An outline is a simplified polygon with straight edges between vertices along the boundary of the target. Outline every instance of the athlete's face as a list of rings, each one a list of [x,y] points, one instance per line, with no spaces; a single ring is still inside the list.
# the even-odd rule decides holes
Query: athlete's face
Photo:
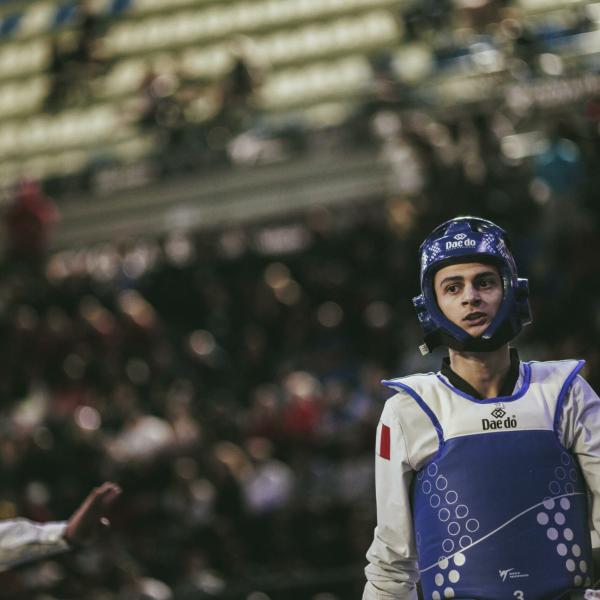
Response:
[[[448,319],[474,337],[480,336],[487,328],[497,312],[503,297],[503,288],[498,269],[494,266],[481,263],[465,263],[447,266],[439,270],[434,276],[434,288],[439,308]]]

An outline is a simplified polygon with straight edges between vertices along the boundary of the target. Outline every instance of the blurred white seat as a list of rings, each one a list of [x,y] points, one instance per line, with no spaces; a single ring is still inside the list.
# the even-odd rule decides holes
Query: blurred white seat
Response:
[[[519,0],[515,3],[525,12],[539,12],[552,10],[567,6],[582,5],[587,4],[581,0]]]
[[[220,75],[224,75],[229,69],[231,64],[231,59],[230,54],[225,44],[222,43],[198,49],[187,49],[181,55],[180,67],[185,74],[192,77],[216,77]]]
[[[7,117],[30,113],[40,108],[47,90],[47,79],[43,76],[38,76],[34,78],[16,81],[3,84],[0,88],[0,117]]]
[[[0,156],[6,156],[12,153],[16,143],[18,133],[17,130],[17,125],[14,123],[8,123],[0,127]],[[0,164],[2,164],[1,160]]]
[[[109,96],[133,92],[138,89],[142,81],[146,71],[146,60],[137,58],[120,61],[104,79],[102,87],[102,93]]]
[[[0,47],[0,79],[4,79],[10,77],[21,76],[25,74],[39,72],[48,66],[50,59],[50,48],[48,40],[44,39],[38,39],[25,42],[15,42],[9,43]]]
[[[215,7],[211,7],[211,8],[203,12],[204,23],[206,35],[208,37],[224,35],[232,31],[234,25],[230,20],[227,8]]]
[[[366,58],[358,55],[316,64],[300,68],[284,70],[270,77],[263,87],[260,96],[262,105],[266,108],[275,109],[280,109],[290,105],[297,105],[308,104],[321,98],[358,92],[369,80],[371,76],[371,69]]]
[[[58,3],[53,2],[38,2],[36,3],[31,3],[23,13],[17,32],[15,32],[15,37],[28,37],[33,35],[46,33],[50,29]]]

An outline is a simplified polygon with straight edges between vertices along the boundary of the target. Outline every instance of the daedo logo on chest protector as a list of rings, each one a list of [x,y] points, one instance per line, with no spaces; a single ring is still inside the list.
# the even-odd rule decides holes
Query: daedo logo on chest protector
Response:
[[[507,415],[506,412],[501,405],[497,405],[491,412],[492,419],[484,418],[481,420],[482,424],[482,428],[484,431],[489,430],[503,430],[517,428],[517,420],[515,415]]]

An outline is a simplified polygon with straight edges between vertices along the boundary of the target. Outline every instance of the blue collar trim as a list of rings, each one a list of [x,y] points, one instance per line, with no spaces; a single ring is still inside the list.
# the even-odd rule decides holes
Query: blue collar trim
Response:
[[[488,404],[500,402],[510,402],[521,398],[528,390],[531,380],[531,367],[529,363],[521,363],[523,367],[523,381],[520,388],[511,396],[501,396],[492,398],[480,399],[466,393],[453,386],[439,373],[436,374],[437,378],[447,387],[457,394],[471,401],[481,404]]]

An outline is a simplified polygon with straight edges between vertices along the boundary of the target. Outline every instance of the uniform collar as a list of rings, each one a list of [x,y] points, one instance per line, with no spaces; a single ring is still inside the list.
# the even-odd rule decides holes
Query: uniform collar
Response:
[[[445,376],[451,385],[461,391],[479,400],[484,400],[482,395],[466,381],[451,369],[449,357],[442,358],[441,374]],[[499,397],[510,396],[513,394],[519,375],[520,359],[516,348],[510,348],[510,366],[500,389]]]

